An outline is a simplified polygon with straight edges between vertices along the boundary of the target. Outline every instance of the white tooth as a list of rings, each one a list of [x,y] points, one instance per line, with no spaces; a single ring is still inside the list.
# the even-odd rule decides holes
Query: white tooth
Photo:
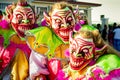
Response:
[[[83,61],[78,64],[80,65],[84,62]]]
[[[75,62],[73,65],[75,66]]]
[[[77,63],[77,66],[79,66],[79,63]]]
[[[64,36],[66,36],[66,33],[64,33]]]
[[[59,33],[62,35],[62,32]]]
[[[76,61],[75,63],[75,67],[77,65]]]
[[[65,35],[63,31],[62,34],[63,35]]]
[[[81,65],[81,62],[79,62],[79,65]]]

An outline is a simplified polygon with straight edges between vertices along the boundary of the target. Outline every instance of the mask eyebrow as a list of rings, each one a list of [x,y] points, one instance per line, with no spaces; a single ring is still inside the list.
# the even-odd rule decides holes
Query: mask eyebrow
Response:
[[[34,13],[32,12],[34,11],[28,11],[26,15],[28,16]]]
[[[18,14],[24,14],[22,11],[18,10],[17,10],[13,13]]]
[[[70,11],[60,11],[56,12],[53,16],[60,16],[58,17],[62,16],[64,18],[70,13],[72,12]]]

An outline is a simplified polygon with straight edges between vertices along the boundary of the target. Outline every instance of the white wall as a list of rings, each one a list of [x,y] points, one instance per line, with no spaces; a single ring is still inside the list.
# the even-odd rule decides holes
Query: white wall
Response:
[[[100,15],[105,15],[105,18],[109,18],[108,22],[111,23],[115,22],[120,23],[120,0],[76,0],[79,1],[88,2],[95,3],[99,3],[103,5],[100,7],[93,7],[92,10],[92,22],[95,23],[100,23],[101,22],[100,17]]]

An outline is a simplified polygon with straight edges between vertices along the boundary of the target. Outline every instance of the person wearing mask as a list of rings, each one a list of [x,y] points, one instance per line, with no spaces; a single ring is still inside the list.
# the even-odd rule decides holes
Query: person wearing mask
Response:
[[[14,4],[9,5],[6,7],[6,11],[7,15],[6,15],[10,22],[11,26],[11,28],[9,29],[3,29],[5,28],[0,29],[0,42],[2,42],[2,44],[0,44],[0,78],[2,78],[4,80],[24,80],[28,78],[29,74],[29,58],[31,53],[31,49],[28,46],[25,40],[25,32],[28,30],[30,30],[37,27],[36,24],[36,16],[34,11],[30,5],[28,4],[26,0],[20,0],[16,3],[12,3]]]
[[[83,30],[92,31],[93,35],[94,35],[94,39],[95,45],[97,48],[101,48],[106,45],[107,45],[107,50],[108,54],[110,52],[114,54],[116,54],[120,56],[117,51],[116,51],[103,40],[100,33],[98,32],[100,31],[92,26],[90,26],[87,22],[87,20],[85,20],[84,24],[81,25],[79,21],[78,23],[76,17],[77,14],[75,14],[73,8],[70,3],[64,2],[59,2],[54,4],[49,12],[50,13],[44,13],[44,17],[48,25],[46,26],[48,27],[40,27],[26,32],[26,40],[31,49],[37,52],[37,53],[43,53],[44,56],[45,54],[48,58],[48,63],[47,65],[51,75],[50,79],[54,79],[56,76],[60,68],[59,66],[62,65],[61,67],[63,67],[67,64],[69,63],[69,58],[65,58],[68,57],[64,54],[66,50],[69,46],[69,35],[71,31],[78,31],[82,29]],[[43,45],[43,44],[47,46],[44,46],[48,48],[47,52],[45,50],[47,49],[42,49],[42,52],[41,51],[41,47],[39,46]],[[58,61],[53,58],[56,58],[62,62],[60,64],[59,61]],[[36,61],[31,58],[31,61],[36,62]],[[36,65],[32,64],[31,66],[36,66],[37,64]],[[30,78],[32,78],[36,77],[35,75]],[[105,53],[102,53],[98,55],[101,55]],[[35,69],[31,69],[32,72]],[[42,61],[37,61],[40,62]],[[39,65],[38,68],[39,70]],[[37,70],[36,73],[37,75]],[[44,53],[45,51],[46,53]]]

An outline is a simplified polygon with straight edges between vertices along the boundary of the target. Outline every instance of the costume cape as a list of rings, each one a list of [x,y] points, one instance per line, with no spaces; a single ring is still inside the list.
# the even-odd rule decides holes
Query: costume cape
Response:
[[[57,55],[59,55],[61,51],[58,50],[60,49],[59,46],[63,45],[61,44],[66,44],[55,34],[54,33],[50,28],[46,27],[40,27],[35,29],[28,31],[30,32],[26,32],[27,37],[26,38],[28,42],[28,44],[32,49],[33,50],[37,51],[38,52],[43,53],[44,51],[41,52],[40,50],[43,48],[39,47],[43,45],[44,46],[45,44],[48,49],[48,52],[43,54],[47,55],[48,58],[52,58],[56,56]],[[67,47],[69,46],[65,47],[65,50]],[[61,56],[63,57],[64,55],[64,54]],[[61,52],[65,53],[64,52],[64,51]]]

